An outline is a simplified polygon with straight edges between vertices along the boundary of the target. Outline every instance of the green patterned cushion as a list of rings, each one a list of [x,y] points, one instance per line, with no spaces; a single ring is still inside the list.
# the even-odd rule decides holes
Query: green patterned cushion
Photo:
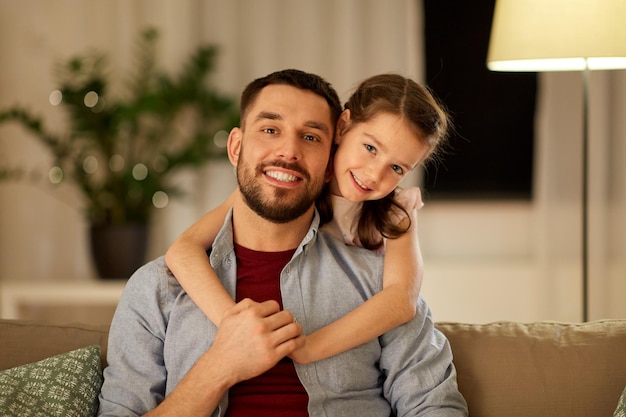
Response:
[[[620,399],[619,400],[618,405],[614,413],[613,417],[626,417],[626,388],[625,388],[621,395]]]
[[[0,372],[0,417],[60,416],[65,417],[92,416],[96,414],[98,406],[98,396],[102,382],[102,375],[100,367],[100,346],[94,345],[51,357],[41,361],[5,370]]]

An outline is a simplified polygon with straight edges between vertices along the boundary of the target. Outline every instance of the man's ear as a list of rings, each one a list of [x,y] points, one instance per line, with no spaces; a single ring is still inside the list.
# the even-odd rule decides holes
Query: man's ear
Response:
[[[336,126],[335,143],[339,144],[345,132],[346,128],[350,125],[351,115],[350,110],[346,108],[341,114],[337,122]]]
[[[241,150],[242,132],[239,127],[234,127],[230,132],[228,139],[227,146],[228,156],[233,166],[237,167]]]

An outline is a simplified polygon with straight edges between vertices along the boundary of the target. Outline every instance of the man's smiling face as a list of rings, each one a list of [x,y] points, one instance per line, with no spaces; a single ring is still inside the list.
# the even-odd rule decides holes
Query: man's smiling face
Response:
[[[244,116],[241,129],[234,129],[229,142],[231,158],[237,167],[237,177],[241,194],[249,207],[263,218],[278,223],[284,223],[295,219],[313,209],[315,201],[328,177],[328,164],[334,128],[329,106],[324,98],[310,91],[286,85],[275,84],[264,87]]]

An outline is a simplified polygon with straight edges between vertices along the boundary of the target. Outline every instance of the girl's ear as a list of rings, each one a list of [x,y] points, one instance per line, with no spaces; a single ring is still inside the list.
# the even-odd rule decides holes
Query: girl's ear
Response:
[[[240,128],[236,127],[230,131],[228,139],[227,146],[228,156],[233,166],[237,167],[241,148],[242,132]]]
[[[337,122],[336,131],[336,135],[335,142],[339,144],[341,139],[346,129],[350,124],[351,117],[350,110],[346,108],[341,114]]]

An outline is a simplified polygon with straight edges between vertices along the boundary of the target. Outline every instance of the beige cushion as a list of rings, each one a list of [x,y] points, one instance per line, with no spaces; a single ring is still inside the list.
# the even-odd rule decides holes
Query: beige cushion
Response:
[[[59,325],[35,321],[24,321],[0,319],[0,369],[6,369],[33,362],[82,347],[92,345],[99,345],[101,352],[101,361],[103,368],[105,364],[108,330],[108,326],[94,326],[78,324]]]
[[[450,340],[458,373],[459,388],[467,400],[471,417],[505,416],[510,417],[539,417],[566,416],[571,417],[612,416],[621,391],[626,384],[626,321],[606,320],[581,324],[540,323],[526,324],[506,322],[480,325],[474,324],[439,323],[438,327]]]

